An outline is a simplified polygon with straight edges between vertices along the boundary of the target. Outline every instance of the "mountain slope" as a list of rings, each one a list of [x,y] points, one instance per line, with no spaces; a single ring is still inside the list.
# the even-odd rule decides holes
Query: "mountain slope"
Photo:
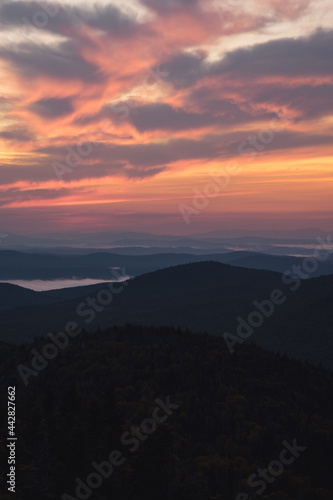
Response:
[[[29,280],[38,279],[50,280],[55,279],[88,278],[113,280],[112,268],[124,268],[128,276],[135,276],[173,266],[197,262],[212,261],[255,269],[264,269],[283,273],[295,266],[302,264],[303,259],[297,257],[272,255],[242,251],[216,254],[200,255],[181,253],[158,253],[151,255],[124,255],[108,252],[101,252],[84,255],[58,255],[38,253],[26,253],[6,250],[0,252],[0,281],[19,279]],[[333,255],[326,262],[318,262],[318,268],[312,276],[333,274]]]
[[[89,497],[75,493],[78,477],[86,484],[88,475],[97,470],[91,463],[107,465],[111,450],[117,450],[125,460],[125,465],[117,466],[109,480],[101,481],[101,486],[91,498],[124,500],[135,499],[184,500],[245,500],[261,498],[267,500],[330,500],[333,496],[332,470],[333,464],[333,409],[330,397],[333,390],[333,374],[320,368],[289,360],[254,346],[244,345],[231,357],[221,338],[177,331],[167,328],[150,328],[126,325],[90,335],[83,332],[37,375],[30,375],[26,387],[17,369],[18,365],[30,366],[33,349],[41,353],[46,340],[38,340],[19,349],[12,345],[0,344],[0,389],[4,394],[12,384],[16,387],[16,409],[18,417],[17,484],[20,500],[71,499]],[[267,468],[269,472],[265,495],[260,495],[260,481],[249,483],[250,477]],[[158,410],[159,426],[154,426],[157,402],[171,402],[170,412]],[[298,445],[297,460],[281,452],[287,445]],[[285,456],[283,471],[276,478],[274,461]],[[123,440],[122,435],[130,436],[133,428],[142,431],[140,439]],[[6,419],[0,419],[0,437],[8,433]],[[0,398],[0,414],[7,413],[7,398]],[[0,482],[5,492],[7,477],[2,473]],[[6,445],[3,437],[2,448]]]
[[[53,303],[62,300],[55,296],[53,291],[49,295],[41,293],[15,285],[6,283],[0,283],[0,312],[6,310],[24,306],[40,306]]]
[[[130,280],[125,284],[115,284],[118,293],[112,295],[112,302],[107,300],[108,292],[99,294],[96,287],[93,294],[89,289],[89,298],[84,296],[43,307],[27,307],[6,311],[0,314],[0,323],[3,327],[1,339],[18,342],[31,339],[36,335],[45,335],[51,331],[62,331],[70,320],[92,332],[97,326],[106,327],[116,324],[134,323],[144,325],[167,325],[188,328],[194,331],[222,335],[226,332],[236,336],[241,318],[248,323],[248,318],[257,315],[263,301],[271,300],[273,290],[280,290],[280,303],[274,306],[274,312],[268,317],[262,313],[262,325],[254,329],[246,340],[255,342],[269,349],[287,353],[292,356],[333,367],[333,337],[332,333],[333,313],[331,306],[333,299],[333,275],[299,282],[299,289],[294,291],[296,280],[284,284],[279,273],[234,267],[214,262],[203,262],[174,267],[146,274]],[[105,290],[108,286],[104,284],[99,287]]]

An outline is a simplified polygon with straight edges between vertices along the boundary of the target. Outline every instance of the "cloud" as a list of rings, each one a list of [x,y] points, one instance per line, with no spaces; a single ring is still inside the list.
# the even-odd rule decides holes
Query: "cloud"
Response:
[[[273,118],[274,114],[259,112],[253,109],[253,112],[242,110],[236,103],[225,100],[212,100],[205,103],[205,110],[201,113],[196,113],[187,111],[181,108],[176,108],[164,103],[156,103],[134,108],[129,115],[128,119],[135,127],[141,133],[148,131],[161,130],[177,131],[197,129],[208,127],[221,126],[251,122]]]
[[[249,142],[250,138],[258,138],[258,133],[231,132],[226,134],[216,135],[208,135],[199,140],[180,138],[161,143],[134,144],[128,145],[106,144],[99,144],[89,157],[81,159],[77,165],[72,166],[71,172],[65,172],[62,178],[66,182],[117,176],[130,179],[143,179],[159,175],[171,167],[173,163],[200,160],[206,161],[215,160],[222,162],[233,158],[243,162],[243,155],[256,151]],[[19,181],[36,182],[44,182],[57,179],[52,164],[56,162],[66,165],[66,155],[70,152],[77,151],[75,144],[67,147],[51,146],[36,150],[34,163],[0,165],[2,185],[9,185]],[[262,151],[258,151],[257,155],[271,155],[275,152],[301,149],[305,151],[314,147],[329,147],[332,142],[332,138],[329,134],[304,133],[282,130],[274,134],[272,140]]]
[[[135,29],[137,25],[136,17],[133,17],[133,12],[124,12],[113,5],[97,6],[97,12],[89,13],[82,16],[82,21],[89,26],[102,30],[105,32],[114,36],[125,37],[133,34],[137,31]]]
[[[0,49],[0,58],[9,62],[16,72],[25,78],[35,79],[40,76],[44,76],[62,80],[79,80],[92,83],[104,80],[104,75],[102,75],[97,66],[86,60],[67,44],[62,44],[58,49],[44,44],[36,44],[29,42],[19,51],[14,52],[4,48]]]
[[[263,155],[269,154],[270,155],[278,151],[284,151],[301,149],[305,152],[307,148],[311,148],[321,146],[325,147],[331,145],[332,141],[332,137],[327,134],[305,133],[295,132],[284,130],[275,132],[271,135],[272,139],[267,145],[263,145],[258,137],[260,137],[258,133],[243,134],[244,135],[235,141],[231,141],[223,147],[222,156],[225,158],[230,158],[240,155],[240,159],[244,155],[250,154]],[[257,144],[259,144],[259,149],[250,141],[255,139]],[[263,132],[267,132],[268,137],[268,129],[262,129]]]
[[[171,124],[179,118],[179,125],[193,122],[192,129],[209,123],[217,125],[221,123],[240,124],[270,119],[271,113],[276,113],[279,109],[287,109],[295,118],[306,119],[332,114],[333,56],[333,30],[320,30],[307,37],[280,39],[229,52],[218,61],[209,62],[203,50],[192,53],[179,52],[160,65],[161,71],[165,72],[167,81],[172,84],[175,90],[183,93],[183,113],[179,110],[172,115],[164,109],[158,107],[134,112],[131,121],[139,131],[150,130],[149,124],[155,123],[157,129],[167,128],[160,124]],[[186,109],[192,109],[190,114]],[[170,129],[177,130],[171,126]]]
[[[154,142],[143,144],[138,143],[125,145],[109,144],[99,144],[93,154],[94,164],[89,166],[90,170],[98,172],[99,166],[107,169],[108,159],[112,157],[111,165],[118,161],[116,174],[125,176],[128,168],[142,169],[143,174],[145,169],[167,166],[178,161],[220,159],[239,156],[238,147],[240,143],[248,140],[249,136],[257,135],[254,133],[232,132],[218,135],[208,135],[198,140],[179,138],[159,143]],[[274,140],[264,150],[277,150],[320,145],[329,145],[331,141],[331,136],[323,134],[311,134],[283,131],[274,133]],[[64,161],[64,149],[52,146],[52,147],[38,149],[39,153],[47,154],[58,161]],[[71,151],[75,150],[75,145],[71,145]],[[76,168],[79,172],[81,166]]]
[[[10,163],[2,162],[0,163],[1,181],[1,186],[10,185],[21,181],[34,182],[45,182],[54,179],[54,173],[49,162],[41,163],[41,159],[36,158],[34,162],[25,161],[24,163],[19,162],[19,159]]]
[[[177,89],[192,88],[196,83],[223,76],[232,79],[236,79],[238,86],[242,78],[248,78],[268,77],[273,75],[290,77],[305,76],[333,75],[333,54],[332,50],[333,40],[333,31],[327,30],[320,30],[308,37],[280,39],[228,52],[219,61],[208,62],[204,51],[199,51],[195,53],[179,52],[171,56],[160,65],[161,71],[166,72],[166,80]]]
[[[131,179],[141,179],[150,178],[155,176],[163,172],[168,169],[166,166],[160,166],[162,167],[148,168],[143,169],[137,168],[130,168],[126,169],[126,176]]]
[[[304,120],[332,114],[333,110],[333,84],[313,85],[304,85],[300,84],[297,86],[289,87],[282,85],[266,86],[255,93],[253,97],[253,102],[275,104],[280,107],[284,106],[298,114],[300,119]]]
[[[332,50],[333,40],[333,31],[327,31],[321,30],[308,37],[298,38],[287,38],[256,45],[247,49],[240,49],[230,52],[219,62],[211,65],[209,74],[213,75],[230,74],[234,74],[254,77],[275,75],[292,77],[310,75],[333,75],[333,54]]]
[[[45,98],[37,101],[30,105],[29,109],[43,118],[52,119],[67,115],[72,113],[74,108],[73,107],[72,98]]]
[[[167,61],[161,65],[161,69],[167,76],[165,78],[177,88],[186,88],[191,86],[195,83],[207,73],[207,68],[204,62],[206,55],[202,50],[195,53],[187,53],[185,52],[176,54]]]
[[[311,3],[311,0],[285,0],[282,3],[281,0],[257,0],[257,4],[263,9],[268,10],[268,12],[271,12],[273,17],[285,18],[295,20],[307,11]]]
[[[102,5],[94,4],[92,8],[72,5],[67,3],[41,4],[33,2],[13,1],[15,2],[5,2],[0,8],[0,24],[4,27],[24,27],[27,33],[32,30],[37,31],[47,31],[63,35],[75,35],[75,31],[82,26],[86,26],[102,30],[110,35],[123,37],[131,33],[134,29],[136,25],[136,19],[132,12],[125,12],[113,5]]]
[[[113,159],[126,161],[130,165],[136,167],[142,167],[147,168],[165,165],[177,161],[182,160],[206,158],[214,158],[217,153],[217,146],[212,139],[208,137],[198,141],[187,139],[171,139],[170,141],[161,143],[155,143],[123,145],[101,145],[101,154],[112,157]]]
[[[145,171],[154,168],[165,168],[166,165],[181,160],[208,158],[212,158],[216,157],[221,146],[216,138],[212,138],[208,136],[199,141],[188,139],[172,139],[166,142],[156,143],[155,142],[143,144],[138,143],[125,145],[115,144],[99,144],[91,155],[94,161],[94,165],[89,166],[91,172],[99,170],[101,165],[104,169],[110,163],[118,162],[117,165],[122,165],[122,169],[115,172],[119,175],[127,175],[127,169],[133,168],[144,177]],[[47,154],[54,161],[65,161],[65,157],[69,150],[58,146],[52,146],[44,148],[37,149],[37,153]],[[69,146],[71,151],[76,151],[76,145]],[[78,172],[81,167],[81,165],[77,167]]]
[[[1,180],[1,185],[10,185],[21,181],[33,183],[41,183],[56,180],[56,174],[53,165],[54,161],[66,166],[66,157],[68,150],[60,148],[54,148],[54,154],[50,154],[45,158],[36,155],[34,163],[27,162],[23,165],[17,162],[9,164],[4,163],[0,164]],[[109,159],[99,158],[98,161],[89,162],[83,161],[71,170],[63,175],[63,180],[71,182],[83,179],[97,179],[112,176],[127,176],[126,172],[127,164],[126,162],[113,161]],[[127,175],[132,177],[132,174]]]
[[[138,131],[142,132],[156,130],[186,130],[198,128],[213,124],[214,118],[208,115],[203,115],[187,112],[181,109],[174,109],[171,105],[160,103],[156,103],[137,108],[132,111],[129,116],[130,122],[135,126]]]
[[[192,160],[212,160],[233,158],[239,156],[238,148],[241,143],[248,140],[249,136],[257,136],[255,133],[234,132],[218,135],[209,135],[199,140],[181,139],[173,139],[165,143],[138,144],[127,146],[105,146],[105,150],[102,153],[103,156],[109,154],[114,159],[121,159],[136,167],[154,167],[160,165],[169,165],[174,162]],[[331,136],[326,134],[309,134],[286,131],[275,133],[272,142],[266,147],[264,151],[286,150],[291,149],[330,145],[332,141]]]
[[[20,202],[42,200],[50,200],[64,197],[68,193],[68,188],[46,189],[41,188],[37,189],[32,189],[22,190],[14,188],[11,188],[4,191],[0,191],[0,205],[3,206],[10,204],[14,202]]]
[[[291,130],[280,131],[259,155],[267,155],[274,165],[289,150],[296,157],[328,150],[333,141],[327,130],[330,125],[299,124],[298,120],[308,120],[333,113],[332,31],[319,31],[309,36],[283,38],[218,54],[219,47],[226,49],[230,35],[231,43],[245,43],[259,33],[268,36],[273,24],[282,19],[295,19],[305,12],[308,1],[256,0],[250,12],[240,0],[232,10],[225,1],[220,3],[222,9],[213,11],[213,2],[190,0],[140,0],[145,10],[137,15],[106,3],[59,4],[59,12],[39,28],[31,26],[31,33],[38,34],[38,42],[22,24],[22,16],[31,21],[44,4],[0,0],[0,28],[3,33],[12,32],[14,37],[22,30],[27,36],[23,43],[17,42],[15,51],[3,42],[0,53],[5,93],[1,108],[7,113],[0,136],[9,152],[0,166],[3,186],[19,182],[28,184],[20,196],[17,190],[7,191],[1,203],[8,204],[11,196],[17,203],[44,200],[68,197],[68,202],[85,201],[86,191],[80,187],[85,181],[93,191],[88,200],[105,200],[109,184],[119,184],[126,198],[134,200],[133,191],[127,188],[126,180],[144,180],[168,172],[165,193],[172,185],[179,194],[177,171],[184,169],[190,183],[195,169],[202,175],[202,168],[214,169],[230,158],[246,162],[246,158],[239,154],[239,145],[247,142],[250,137],[267,128],[270,119],[277,114],[290,112],[294,119]],[[52,164],[57,162],[65,165],[69,149],[76,151],[79,141],[93,138],[98,142],[88,155],[81,158],[71,171],[62,176],[68,190],[48,189],[58,182]],[[249,175],[257,176],[255,164]],[[38,137],[39,145],[32,144],[34,136]],[[150,69],[162,78],[153,78]],[[162,191],[163,177],[157,184]],[[250,37],[238,36],[251,31]]]
[[[0,138],[10,141],[17,142],[28,142],[33,140],[34,138],[33,134],[28,130],[24,129],[15,129],[11,128],[13,129],[8,129],[1,131],[0,132]]]
[[[164,13],[176,10],[188,8],[195,8],[199,5],[199,0],[141,0],[141,3],[158,12],[159,13]]]

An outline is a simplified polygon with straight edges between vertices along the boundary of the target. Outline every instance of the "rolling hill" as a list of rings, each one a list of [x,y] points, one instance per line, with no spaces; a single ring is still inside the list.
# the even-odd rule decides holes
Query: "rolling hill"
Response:
[[[32,253],[3,250],[0,254],[0,280],[28,280],[41,279],[46,280],[80,278],[90,278],[108,280],[113,278],[111,268],[124,268],[128,276],[135,276],[173,266],[197,262],[212,261],[255,269],[264,269],[283,273],[294,265],[302,265],[303,258],[297,257],[272,255],[243,251],[214,254],[196,255],[188,253],[160,253],[144,255],[125,255],[109,252],[101,252],[84,255],[59,255],[44,253]],[[333,255],[325,262],[318,262],[318,268],[313,276],[333,274]]]
[[[88,475],[105,468],[112,450],[117,450],[125,460],[90,498],[127,500],[131,499],[192,500],[245,500],[261,498],[266,500],[331,500],[333,493],[332,473],[333,411],[330,397],[333,389],[333,373],[265,351],[254,345],[243,345],[232,357],[221,338],[205,335],[196,335],[176,329],[125,325],[91,335],[83,332],[71,341],[71,346],[49,362],[43,371],[28,378],[28,385],[24,384],[17,368],[21,364],[30,366],[33,351],[42,352],[46,340],[40,339],[20,347],[0,343],[0,391],[5,394],[10,386],[16,386],[17,436],[17,487],[20,500],[71,499],[89,496],[76,493],[78,477],[86,484]],[[248,480],[261,470],[267,473],[267,466],[269,473],[266,494],[261,495],[260,481],[252,482]],[[282,459],[281,451],[296,443],[299,451]],[[273,466],[279,457],[285,466],[277,478]],[[0,437],[8,433],[6,419],[0,419]],[[7,413],[7,398],[0,398],[0,413]],[[123,440],[136,430],[141,430],[140,439]],[[4,491],[7,478],[2,473],[0,483]],[[171,403],[171,408],[161,411],[161,403]],[[5,451],[7,440],[1,437],[0,443]],[[153,423],[157,410],[159,426]]]
[[[74,321],[82,328],[93,331],[99,326],[103,328],[114,324],[123,325],[128,323],[157,326],[166,325],[191,329],[195,332],[205,332],[217,335],[231,334],[236,336],[240,322],[253,322],[259,313],[263,318],[261,326],[252,328],[253,332],[247,336],[246,341],[254,342],[270,350],[286,353],[290,356],[333,367],[333,311],[331,306],[333,299],[333,275],[299,281],[296,291],[296,281],[283,282],[280,274],[269,271],[261,271],[231,266],[214,262],[202,262],[174,267],[146,274],[130,280],[124,284],[115,284],[116,292],[108,302],[107,284],[96,285],[88,290],[76,289],[77,298],[67,296],[71,292],[59,290],[51,298],[56,303],[26,307],[17,307],[0,313],[1,340],[16,342],[28,341],[39,335],[45,335],[49,332],[62,331],[69,321]],[[274,306],[274,312],[268,317],[259,310],[266,305],[263,301],[271,300],[273,290],[280,290],[280,303]],[[40,292],[41,296],[50,298],[51,292]],[[251,331],[249,327],[243,326],[242,332]]]

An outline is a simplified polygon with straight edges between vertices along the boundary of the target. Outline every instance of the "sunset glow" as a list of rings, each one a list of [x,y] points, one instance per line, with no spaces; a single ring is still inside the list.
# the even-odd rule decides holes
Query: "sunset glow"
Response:
[[[178,233],[202,232],[221,228],[296,228],[316,225],[326,230],[332,228],[333,218],[332,194],[333,188],[333,4],[325,0],[252,0],[244,5],[241,1],[159,0],[90,3],[82,0],[69,3],[0,2],[0,67],[1,231],[29,233],[75,230],[84,232],[111,229]],[[192,206],[193,200],[215,176],[222,178],[228,166],[236,162],[238,170],[200,212],[191,217],[191,224],[185,224],[179,206]]]

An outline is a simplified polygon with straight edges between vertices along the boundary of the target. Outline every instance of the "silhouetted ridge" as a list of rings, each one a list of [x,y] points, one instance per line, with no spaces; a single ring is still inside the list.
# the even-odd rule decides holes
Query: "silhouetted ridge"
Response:
[[[143,275],[115,285],[121,293],[112,294],[111,301],[101,305],[98,301],[98,290],[109,288],[106,283],[87,288],[81,287],[71,292],[60,290],[39,294],[57,303],[42,306],[18,307],[0,313],[0,321],[3,326],[2,339],[22,343],[38,335],[45,335],[51,331],[63,331],[68,321],[74,321],[80,326],[94,332],[98,326],[105,328],[114,324],[123,325],[129,323],[154,326],[168,325],[217,335],[230,334],[239,336],[239,323],[243,322],[242,333],[247,333],[246,341],[255,342],[267,349],[286,353],[290,356],[333,367],[333,337],[332,333],[333,315],[333,275],[300,281],[298,291],[292,291],[295,280],[284,282],[279,273],[241,268],[214,262],[202,262],[172,267]],[[285,299],[282,304],[274,306],[274,311],[266,317],[264,312],[262,325],[252,329],[243,325],[254,311],[258,318],[258,305],[271,300],[271,294],[277,290]],[[89,304],[87,296],[96,301],[98,312]]]

